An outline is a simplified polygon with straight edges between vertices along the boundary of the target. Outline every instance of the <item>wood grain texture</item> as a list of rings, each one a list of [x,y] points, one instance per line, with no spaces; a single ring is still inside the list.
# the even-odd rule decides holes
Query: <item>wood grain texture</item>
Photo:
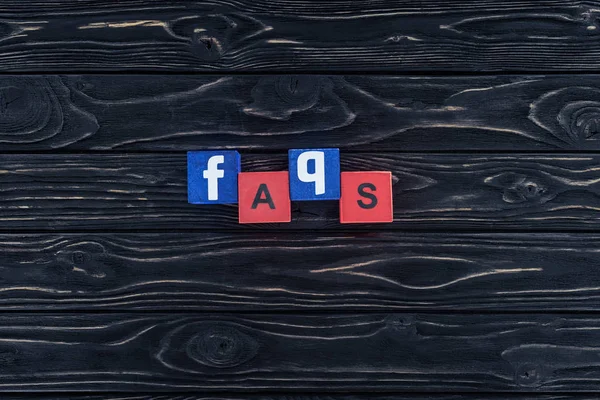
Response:
[[[342,156],[342,170],[392,171],[395,215],[394,224],[377,224],[376,229],[495,229],[525,230],[550,229],[596,230],[599,226],[600,188],[597,177],[599,155],[568,156],[556,155],[533,156],[521,155],[410,155],[362,153]],[[192,205],[187,203],[186,155],[134,154],[35,154],[30,155],[0,155],[0,222],[3,230],[14,232],[21,230],[94,230],[170,229],[177,230],[256,229],[257,225],[239,226],[236,205]],[[298,202],[292,204],[292,224],[259,225],[258,229],[365,229],[364,225],[339,225],[339,202],[327,202]],[[287,155],[244,155],[242,169],[247,171],[288,170]]]
[[[507,3],[501,0],[403,1],[384,0],[373,2],[336,1],[332,2],[247,0],[167,1],[138,0],[125,3],[63,0],[48,4],[37,1],[24,3],[14,0],[3,0],[0,4],[0,71],[119,71],[134,70],[157,71],[323,71],[327,70],[384,71],[457,71],[485,71],[596,70],[600,59],[598,11],[598,0],[521,0]]]
[[[363,233],[357,234],[257,234],[160,234],[117,234],[0,235],[0,310],[148,310],[178,311],[185,310],[210,311],[349,311],[370,310],[387,311],[410,310],[442,311],[597,311],[600,306],[600,237],[593,235],[569,234],[512,234],[508,235]]]
[[[334,391],[423,391],[444,393],[482,391],[570,392],[596,390],[600,375],[598,338],[600,319],[590,315],[569,316],[549,315],[442,315],[426,314],[264,315],[118,314],[86,315],[0,315],[0,352],[3,362],[0,391],[65,391],[74,392],[97,391],[124,392],[153,391],[162,392],[279,390]]]
[[[3,152],[35,150],[95,150],[176,151],[206,148],[229,148],[272,151],[308,147],[340,147],[347,150],[408,151],[500,150],[542,151],[600,151],[600,75],[446,77],[348,76],[300,75],[233,76],[138,75],[0,76],[0,148]]]
[[[340,394],[324,393],[316,394],[312,393],[268,394],[217,394],[208,395],[202,394],[186,394],[182,395],[172,394],[122,394],[69,395],[53,394],[24,394],[17,396],[2,396],[6,400],[505,400],[509,398],[515,400],[598,400],[595,395],[575,394],[513,394],[509,395],[488,393],[484,394],[396,394]]]

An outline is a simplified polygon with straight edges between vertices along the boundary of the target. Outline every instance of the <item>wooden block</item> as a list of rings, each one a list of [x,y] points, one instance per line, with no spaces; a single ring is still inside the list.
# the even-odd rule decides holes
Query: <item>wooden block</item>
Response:
[[[290,193],[292,201],[327,200],[338,200],[340,197],[340,156],[339,149],[335,148],[327,149],[292,149],[288,151],[289,162],[290,184]]]
[[[342,194],[340,202],[340,219],[341,223],[380,223],[393,222],[393,204],[392,195],[391,172],[387,171],[380,172],[345,172],[341,173],[341,178]]]
[[[287,222],[291,222],[291,204],[289,194],[289,176],[287,171],[281,171],[279,172],[252,172],[240,173],[238,177],[239,193],[239,222],[243,224],[246,223],[264,223]]]
[[[233,204],[237,203],[238,194],[237,191],[237,177],[241,169],[241,159],[240,154],[236,151],[193,151],[187,153],[188,181],[188,202],[194,204]]]

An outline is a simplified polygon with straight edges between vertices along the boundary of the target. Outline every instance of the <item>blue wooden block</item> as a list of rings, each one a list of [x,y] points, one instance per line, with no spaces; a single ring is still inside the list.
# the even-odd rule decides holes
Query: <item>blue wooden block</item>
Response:
[[[320,149],[289,149],[290,196],[292,201],[315,200],[336,200],[340,199],[340,158],[339,149],[336,148]]]
[[[241,159],[240,154],[236,151],[192,151],[187,153],[188,181],[188,202],[194,204],[236,204],[238,201],[238,175],[241,171]]]

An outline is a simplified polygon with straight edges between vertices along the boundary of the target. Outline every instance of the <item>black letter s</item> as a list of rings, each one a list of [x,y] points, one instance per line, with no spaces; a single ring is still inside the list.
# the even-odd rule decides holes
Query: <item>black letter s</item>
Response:
[[[365,189],[369,189],[374,192],[376,191],[376,186],[371,183],[363,183],[358,186],[358,192],[360,196],[370,199],[371,201],[370,203],[366,203],[361,200],[357,200],[358,206],[364,209],[371,209],[377,206],[378,200],[376,196],[372,193],[365,191]]]

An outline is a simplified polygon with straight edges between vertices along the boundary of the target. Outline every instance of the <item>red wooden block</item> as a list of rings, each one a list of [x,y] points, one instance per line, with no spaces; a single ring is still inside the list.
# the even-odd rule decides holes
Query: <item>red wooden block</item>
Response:
[[[341,181],[340,218],[341,223],[386,223],[393,222],[393,209],[391,172],[387,171],[379,172],[364,172],[341,172]]]
[[[281,172],[251,172],[239,173],[238,178],[239,212],[239,223],[243,224],[250,223],[260,223],[291,222],[291,207],[289,183],[289,174],[286,170]]]

